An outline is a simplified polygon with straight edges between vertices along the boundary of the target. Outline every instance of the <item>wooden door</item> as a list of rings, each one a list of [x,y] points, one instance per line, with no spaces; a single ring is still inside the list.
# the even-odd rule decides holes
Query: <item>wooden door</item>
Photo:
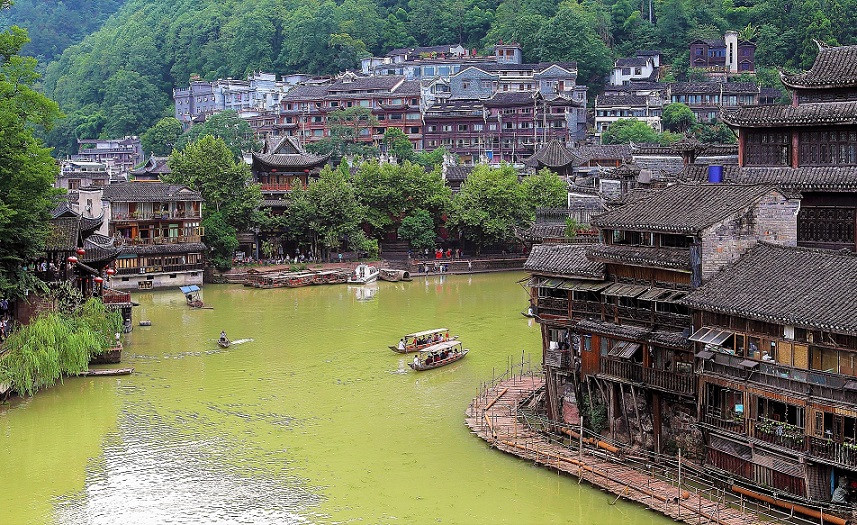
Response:
[[[796,368],[809,369],[809,358],[808,345],[794,344],[793,357],[793,363]]]

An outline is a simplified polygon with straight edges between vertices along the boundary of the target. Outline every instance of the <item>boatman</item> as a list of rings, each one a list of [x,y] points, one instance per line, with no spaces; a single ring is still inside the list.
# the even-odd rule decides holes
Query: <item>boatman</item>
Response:
[[[399,342],[398,344],[398,348],[400,351],[404,351],[406,347],[405,342],[403,337]]]
[[[420,364],[419,356],[415,354],[413,362],[414,366],[414,367],[418,367]]]
[[[225,331],[221,331],[220,337],[220,341],[223,342],[224,342],[227,340],[227,336]]]

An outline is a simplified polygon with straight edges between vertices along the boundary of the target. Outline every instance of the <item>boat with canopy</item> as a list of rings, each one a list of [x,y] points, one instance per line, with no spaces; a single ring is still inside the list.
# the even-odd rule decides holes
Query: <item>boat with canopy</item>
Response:
[[[418,351],[423,348],[442,342],[447,341],[456,340],[459,336],[450,336],[448,328],[435,328],[437,329],[428,330],[404,335],[396,346],[389,346],[393,351],[404,354]]]
[[[415,356],[414,361],[407,365],[416,371],[423,371],[441,367],[457,361],[465,357],[470,349],[464,349],[461,342],[453,340],[439,343],[419,350],[419,354]]]
[[[204,304],[200,297],[200,288],[196,285],[191,285],[187,286],[181,286],[180,288],[181,292],[185,295],[186,301],[188,306],[195,308],[200,308],[204,307]]]

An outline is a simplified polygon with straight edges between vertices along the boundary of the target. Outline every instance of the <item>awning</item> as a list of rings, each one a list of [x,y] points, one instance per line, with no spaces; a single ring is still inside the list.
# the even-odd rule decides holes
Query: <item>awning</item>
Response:
[[[646,292],[649,288],[648,286],[625,284],[613,284],[603,291],[604,295],[634,298]]]
[[[619,341],[608,351],[608,356],[627,360],[631,358],[640,347],[639,343],[623,341]]]
[[[572,280],[565,280],[558,288],[563,290],[582,291],[599,291],[610,286],[610,283],[592,281]]]
[[[196,285],[191,285],[189,286],[183,286],[179,289],[183,292],[182,293],[186,294],[199,291],[201,289]]]
[[[706,344],[720,345],[733,335],[731,332],[716,328],[708,327],[704,327],[695,332],[688,338],[689,340]]]
[[[660,302],[673,302],[685,296],[689,292],[685,291],[675,290],[653,287],[638,297],[637,298],[641,300]]]
[[[128,253],[124,252],[119,254],[117,258],[122,259],[136,259],[138,254],[134,253]]]
[[[742,360],[739,364],[742,368],[751,369],[757,368],[759,366],[759,362],[758,361],[750,360]]]
[[[696,355],[699,359],[703,359],[703,360],[712,358],[714,355],[714,353],[709,351],[702,351],[696,354]]]

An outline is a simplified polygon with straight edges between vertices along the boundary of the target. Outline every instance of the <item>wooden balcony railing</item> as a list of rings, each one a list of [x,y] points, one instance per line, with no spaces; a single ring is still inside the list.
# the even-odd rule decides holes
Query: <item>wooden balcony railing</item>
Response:
[[[202,241],[202,237],[197,235],[192,235],[190,236],[164,237],[145,238],[147,239],[140,238],[126,239],[125,240],[126,245],[157,245],[168,244],[191,243],[197,243]]]
[[[156,273],[175,273],[185,271],[201,270],[204,269],[204,263],[196,263],[194,264],[164,265],[158,265],[142,267],[128,268],[121,268],[117,269],[117,275],[132,275]]]
[[[607,357],[602,357],[600,361],[600,372],[604,374],[638,383],[642,382],[643,376],[642,365],[625,360],[615,359]]]
[[[812,456],[850,467],[857,467],[857,444],[836,442],[831,439],[824,438],[820,438],[813,436],[807,436],[808,446],[808,452]]]
[[[584,315],[591,315],[600,316],[601,310],[601,303],[593,301],[571,301],[571,308],[573,316]]]
[[[102,301],[105,305],[131,303],[130,293],[109,289],[105,289],[103,292],[101,297]]]
[[[711,409],[703,415],[703,422],[713,427],[717,428],[738,434],[745,434],[746,430],[745,420],[742,418],[736,418],[724,417],[715,409]]]
[[[194,219],[200,219],[200,213],[193,211],[187,211],[185,212],[181,212],[145,213],[138,212],[129,214],[130,213],[124,213],[114,212],[111,216],[111,220],[118,222],[131,222],[136,221],[159,220]]]
[[[291,191],[295,189],[303,188],[303,185],[299,183],[290,184],[261,183],[261,191]]]
[[[761,419],[751,423],[751,432],[752,436],[758,439],[781,447],[803,452],[806,448],[807,442],[804,429],[798,426],[766,419]]]
[[[643,367],[643,384],[655,387],[668,391],[684,395],[694,395],[696,391],[696,376],[692,374],[687,374],[664,370]]]
[[[539,314],[554,315],[564,317],[568,317],[569,313],[569,301],[566,299],[551,297],[539,297],[537,305]]]

